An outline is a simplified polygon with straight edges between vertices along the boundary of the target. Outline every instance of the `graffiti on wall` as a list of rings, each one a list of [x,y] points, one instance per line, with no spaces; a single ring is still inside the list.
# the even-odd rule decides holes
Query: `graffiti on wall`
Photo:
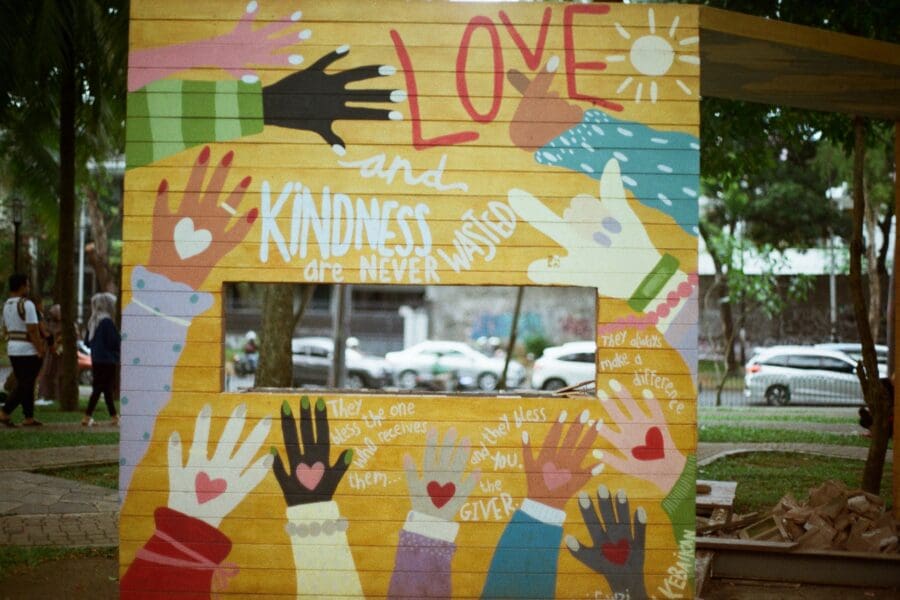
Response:
[[[252,2],[134,0],[131,7],[125,219],[121,456],[120,460],[122,597],[168,597],[184,594],[283,597],[523,597],[686,598],[692,595],[695,460],[696,266],[698,163],[698,46],[696,8],[680,6],[458,4],[454,3]],[[592,397],[436,397],[328,392],[221,393],[222,284],[229,281],[582,286],[598,292],[597,323],[566,322],[598,340],[597,389]],[[475,326],[492,335],[504,320],[487,306]]]

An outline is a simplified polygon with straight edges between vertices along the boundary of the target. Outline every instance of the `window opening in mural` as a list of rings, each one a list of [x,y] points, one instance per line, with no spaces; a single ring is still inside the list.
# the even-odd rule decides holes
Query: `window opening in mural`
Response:
[[[223,292],[225,369],[221,389],[231,392],[264,387],[308,387],[429,392],[478,393],[549,391],[594,384],[596,369],[596,289],[579,287],[306,285],[239,282],[225,284]]]

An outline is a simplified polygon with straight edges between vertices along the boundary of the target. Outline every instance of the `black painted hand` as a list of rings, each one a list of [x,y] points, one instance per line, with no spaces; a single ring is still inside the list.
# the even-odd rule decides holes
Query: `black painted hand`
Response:
[[[285,450],[289,460],[290,472],[286,470],[280,455],[276,449],[271,449],[274,456],[273,470],[281,488],[288,506],[293,506],[331,500],[336,489],[353,458],[353,449],[348,449],[343,451],[334,465],[330,465],[330,445],[327,412],[324,400],[318,399],[315,406],[315,433],[313,427],[312,409],[308,396],[301,396],[299,428],[302,445],[298,437],[298,430],[287,400],[282,404],[281,424]]]
[[[322,57],[307,69],[294,73],[263,89],[263,119],[266,124],[315,132],[341,154],[345,146],[343,139],[334,132],[333,127],[336,120],[398,120],[403,117],[398,111],[352,106],[347,103],[373,102],[383,103],[404,101],[407,95],[399,90],[369,89],[347,89],[348,84],[378,77],[392,75],[395,71],[393,67],[373,65],[359,67],[332,74],[325,73],[325,69],[340,58],[348,54],[349,48],[344,46]]]
[[[595,572],[606,577],[612,593],[632,598],[645,598],[644,567],[647,515],[642,507],[635,511],[633,525],[630,518],[628,501],[624,491],[618,490],[614,501],[606,487],[602,485],[597,489],[598,505],[602,521],[588,496],[584,491],[579,494],[579,507],[594,546],[582,546],[574,536],[566,535],[565,542],[573,556]]]

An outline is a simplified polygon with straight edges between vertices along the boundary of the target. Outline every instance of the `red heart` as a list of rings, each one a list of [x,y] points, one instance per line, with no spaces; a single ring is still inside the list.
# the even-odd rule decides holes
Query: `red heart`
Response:
[[[637,446],[632,449],[632,455],[639,460],[647,461],[663,459],[665,455],[663,437],[659,428],[654,426],[648,429],[645,438],[645,445],[641,446]]]
[[[216,498],[226,491],[227,487],[227,481],[222,478],[211,479],[203,470],[195,476],[195,493],[199,504],[203,504]]]
[[[615,543],[606,543],[601,546],[601,550],[605,558],[610,562],[617,565],[622,565],[627,562],[630,552],[630,546],[627,540],[624,538]]]
[[[454,482],[449,482],[443,485],[434,480],[429,482],[426,489],[435,507],[439,509],[449,502],[455,494],[456,488]]]

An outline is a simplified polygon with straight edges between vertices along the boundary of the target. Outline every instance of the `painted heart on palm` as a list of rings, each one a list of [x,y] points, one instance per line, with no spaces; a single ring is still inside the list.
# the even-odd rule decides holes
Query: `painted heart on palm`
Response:
[[[319,460],[312,465],[308,465],[304,463],[298,464],[295,471],[296,478],[302,486],[311,491],[315,489],[323,478],[325,470],[324,464]]]
[[[609,542],[602,544],[601,549],[603,555],[609,562],[618,565],[622,565],[626,563],[630,554],[630,546],[627,540],[624,538],[615,543]]]
[[[450,501],[455,494],[456,488],[455,484],[452,481],[442,485],[432,479],[427,485],[426,490],[432,502],[436,508],[440,509]]]
[[[222,478],[217,478],[213,479],[208,476],[206,472],[202,471],[195,476],[195,492],[198,503],[203,504],[212,500],[218,497],[227,490],[227,481]]]
[[[193,220],[189,217],[183,217],[176,225],[174,229],[174,242],[176,251],[178,255],[182,260],[186,260],[203,252],[209,247],[212,241],[212,235],[209,230],[196,228]]]
[[[542,465],[542,473],[544,482],[548,490],[553,491],[567,484],[571,480],[572,475],[570,470],[558,467],[551,460]]]
[[[645,444],[643,445],[634,447],[631,452],[634,457],[639,460],[647,461],[663,459],[665,456],[663,436],[660,429],[656,426],[649,428],[645,436]]]

